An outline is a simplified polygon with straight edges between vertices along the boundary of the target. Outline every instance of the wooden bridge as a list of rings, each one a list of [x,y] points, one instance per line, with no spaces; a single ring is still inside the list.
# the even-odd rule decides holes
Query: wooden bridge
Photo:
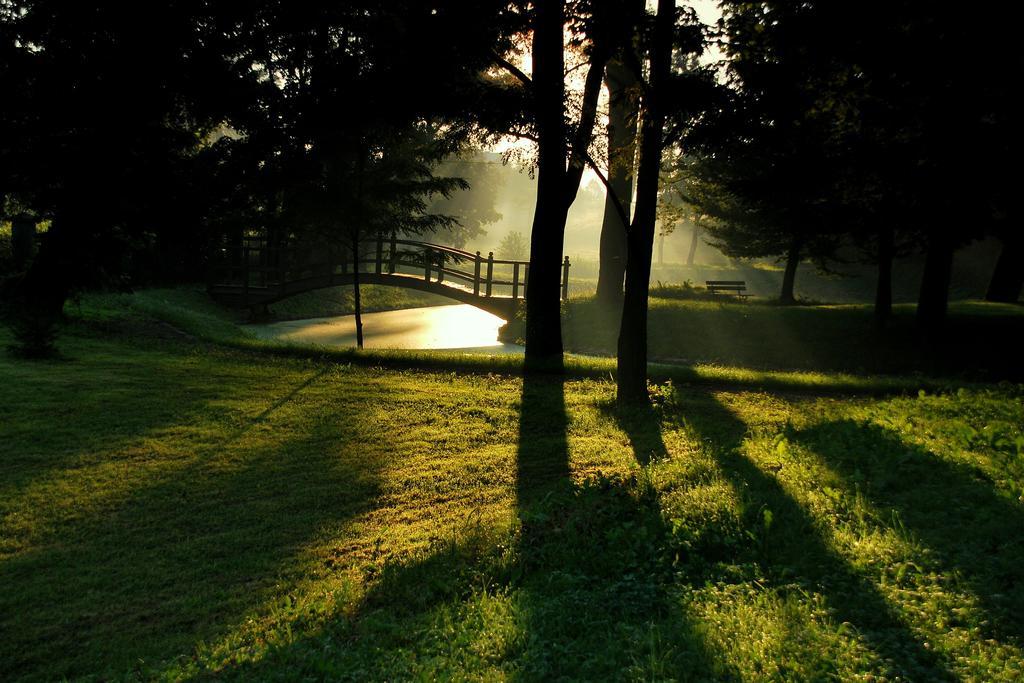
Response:
[[[475,306],[509,320],[525,296],[530,264],[524,261],[495,259],[492,252],[486,256],[445,246],[419,241],[382,237],[358,243],[358,257],[354,256],[353,249],[331,245],[283,248],[270,247],[261,239],[244,239],[241,245],[221,248],[214,255],[207,287],[211,295],[226,305],[256,309],[297,294],[328,287],[353,284],[357,266],[360,283],[401,287],[433,293]],[[566,256],[562,264],[561,295],[564,300],[568,292],[569,260]]]

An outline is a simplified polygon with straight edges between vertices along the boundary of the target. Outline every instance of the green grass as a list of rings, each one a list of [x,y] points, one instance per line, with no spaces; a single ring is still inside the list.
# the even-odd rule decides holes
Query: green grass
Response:
[[[353,287],[334,287],[300,294],[270,305],[270,312],[276,318],[284,320],[349,315],[354,314]],[[374,285],[362,285],[361,290],[361,301],[364,312],[371,312],[451,304],[455,302],[445,297],[425,292],[394,287]]]
[[[715,260],[722,257],[702,250],[698,254],[698,263],[688,266],[681,262],[673,262],[672,258],[682,258],[682,253],[665,253],[670,260],[662,264],[652,263],[651,283],[682,283],[688,280],[702,289],[706,280],[744,280],[749,293],[763,300],[776,300],[780,293],[785,263],[769,259],[752,261],[743,259],[728,263],[723,260],[713,264],[699,262],[705,257]],[[832,263],[832,272],[823,272],[810,263],[804,261],[796,274],[795,293],[798,299],[838,303],[867,303],[875,301],[878,268],[870,264]],[[998,242],[987,240],[967,247],[957,252],[951,279],[950,294],[955,300],[984,296],[999,249]],[[896,260],[893,270],[893,294],[895,302],[912,303],[918,299],[924,259],[920,254]],[[579,257],[571,252],[570,287],[573,294],[594,294],[600,267],[598,261]]]
[[[198,287],[142,289],[131,294],[85,294],[77,304],[70,304],[69,313],[76,316],[117,316],[127,307],[148,315],[155,315],[173,324],[189,328],[191,333],[220,340],[239,337],[238,325],[247,321],[248,311],[227,309],[210,300],[205,291]],[[333,287],[297,295],[268,306],[273,319],[287,320],[348,315],[354,312],[351,287]],[[452,304],[452,300],[428,293],[392,287],[365,285],[361,288],[363,309],[366,313],[407,308]]]
[[[177,330],[202,340],[233,348],[282,357],[379,366],[509,374],[522,374],[522,356],[510,354],[494,355],[431,351],[370,349],[363,351],[259,340],[242,326],[236,312],[217,306],[203,291],[185,288],[144,290],[131,294],[90,294],[67,308],[67,314],[74,320],[116,332],[126,319],[139,324],[146,320],[157,320],[168,326],[168,331]],[[942,377],[878,375],[744,367],[713,362],[654,363],[648,368],[652,381],[694,383],[722,387],[771,389],[789,391],[877,394],[942,390],[964,386],[964,382]],[[615,359],[604,356],[568,354],[563,365],[568,372],[578,377],[609,378],[616,371]],[[566,327],[580,324],[569,318]]]
[[[453,371],[454,358],[435,359],[433,369],[399,368],[395,356],[283,357],[236,335],[221,313],[183,295],[87,300],[60,340],[64,359],[37,363],[0,357],[0,669],[8,680],[527,679],[810,679],[1019,680],[1024,673],[1024,390],[1008,385],[876,397],[826,394],[765,391],[750,378],[733,388],[703,380],[658,385],[650,411],[616,410],[613,384],[595,372],[527,379],[481,366]],[[213,345],[150,321],[154,311],[197,337],[223,337],[235,346]],[[828,388],[828,373],[810,373]]]
[[[649,312],[649,350],[651,358],[690,364],[707,363],[750,368],[844,372],[858,375],[882,373],[894,374],[921,373],[932,376],[968,377],[973,379],[1024,381],[1020,341],[1024,336],[1024,306],[978,302],[953,302],[946,328],[940,335],[922,335],[916,324],[913,305],[896,305],[892,320],[884,330],[876,328],[870,305],[824,305],[788,307],[756,302],[682,300],[677,298],[658,298],[654,289]],[[614,355],[618,331],[617,312],[607,313],[591,298],[571,299],[562,328],[566,347],[577,353]]]
[[[90,293],[65,306],[65,314],[74,320],[113,332],[119,331],[119,326],[128,319],[137,323],[157,320],[164,324],[169,332],[173,330],[212,342],[224,344],[239,344],[255,340],[254,336],[241,326],[245,315],[217,305],[203,290],[190,288],[142,290],[131,294],[115,293]]]
[[[870,305],[808,305],[792,307],[723,298],[708,301],[678,287],[653,288],[649,317],[649,356],[654,362],[650,373],[655,380],[698,381],[764,386],[778,389],[808,387],[819,390],[888,392],[944,388],[952,382],[1024,381],[1024,364],[1019,347],[1024,334],[1024,306],[968,301],[951,303],[949,322],[943,334],[927,336],[918,329],[912,305],[896,305],[892,321],[883,330],[876,327]],[[315,356],[355,362],[387,362],[419,367],[426,365],[462,369],[520,370],[520,358],[469,357],[459,354],[319,349],[257,340],[240,325],[245,316],[214,304],[202,290],[188,288],[145,290],[129,295],[88,295],[68,312],[75,317],[89,319],[117,318],[127,310],[160,319],[177,328],[205,340],[293,356]],[[590,297],[573,299],[566,306],[562,332],[567,350],[575,354],[568,363],[575,371],[604,376],[613,371],[618,329],[617,312],[607,312]],[[369,300],[376,305],[410,303],[403,294]],[[377,287],[373,292],[405,292],[397,288]]]

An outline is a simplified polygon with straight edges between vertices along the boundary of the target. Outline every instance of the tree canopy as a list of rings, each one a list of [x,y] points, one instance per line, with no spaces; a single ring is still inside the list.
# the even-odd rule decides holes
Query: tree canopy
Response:
[[[990,2],[969,20],[961,7],[910,0],[870,4],[723,0],[718,26],[705,26],[690,5],[660,4],[656,13],[638,0],[440,0],[352,1],[298,6],[278,0],[242,3],[160,0],[144,4],[107,0],[88,4],[41,0],[0,0],[0,212],[3,218],[48,225],[35,257],[13,259],[19,271],[3,286],[24,309],[58,314],[76,287],[202,279],[213,246],[225,248],[257,235],[269,245],[351,243],[370,235],[445,231],[446,239],[460,245],[498,218],[484,183],[467,195],[464,155],[509,136],[532,142],[538,195],[530,236],[526,334],[529,360],[560,358],[560,276],[567,215],[589,167],[608,188],[602,243],[602,298],[624,307],[622,338],[634,351],[642,347],[657,196],[666,196],[666,176],[715,244],[731,257],[785,259],[781,300],[794,303],[797,264],[855,258],[878,265],[878,319],[888,315],[894,257],[915,252],[924,260],[918,309],[922,323],[934,329],[945,315],[954,251],[982,237],[997,236],[1004,247],[988,296],[1013,302],[1024,285],[1024,247],[1012,169],[1021,152],[1021,132],[1014,115],[1016,77],[1023,63],[1014,35],[1020,13],[1015,4]],[[620,301],[626,271],[632,272],[633,294]],[[722,52],[721,64],[706,63],[711,42]],[[606,83],[612,96],[605,113],[600,92]],[[595,135],[607,112],[610,135]]]

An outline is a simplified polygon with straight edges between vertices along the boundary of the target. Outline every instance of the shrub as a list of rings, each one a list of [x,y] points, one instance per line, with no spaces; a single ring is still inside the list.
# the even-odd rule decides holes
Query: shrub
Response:
[[[13,355],[23,358],[37,359],[54,357],[58,354],[55,344],[58,331],[58,320],[57,316],[35,310],[25,306],[21,306],[14,309],[9,315],[10,327],[14,337],[14,343],[7,348]]]

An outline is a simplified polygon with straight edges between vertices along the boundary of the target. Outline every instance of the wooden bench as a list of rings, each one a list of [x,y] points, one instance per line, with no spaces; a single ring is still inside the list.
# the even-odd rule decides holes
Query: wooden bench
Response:
[[[746,292],[746,285],[745,281],[706,281],[706,289],[713,295],[721,293],[731,293],[741,298],[745,298],[749,296]]]

